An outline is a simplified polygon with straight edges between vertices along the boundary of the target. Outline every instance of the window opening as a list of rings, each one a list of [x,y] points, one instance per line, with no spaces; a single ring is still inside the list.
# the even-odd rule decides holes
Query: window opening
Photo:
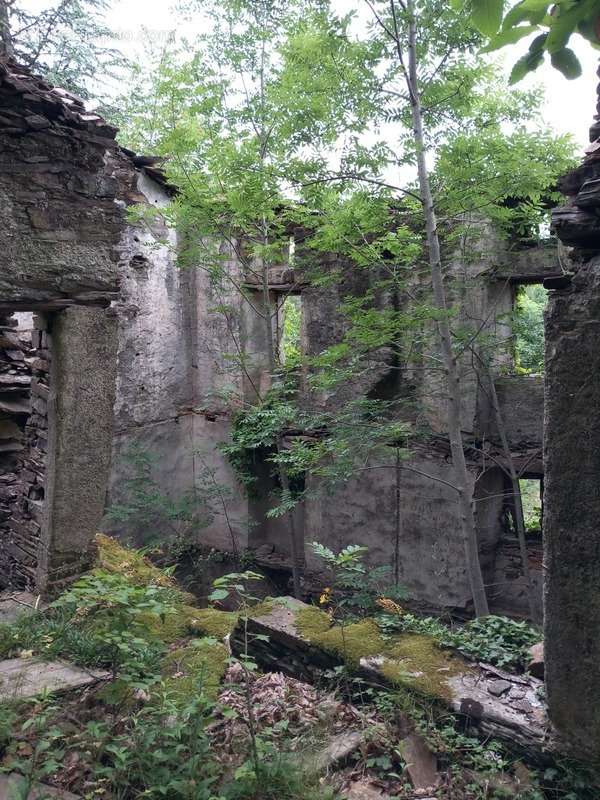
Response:
[[[514,356],[515,370],[521,374],[541,374],[544,370],[544,311],[546,307],[548,298],[548,291],[540,284],[521,284],[516,287],[513,317]]]
[[[287,366],[292,367],[300,363],[301,359],[301,335],[302,313],[302,304],[300,295],[287,295],[280,307],[280,325],[279,354],[281,363]]]

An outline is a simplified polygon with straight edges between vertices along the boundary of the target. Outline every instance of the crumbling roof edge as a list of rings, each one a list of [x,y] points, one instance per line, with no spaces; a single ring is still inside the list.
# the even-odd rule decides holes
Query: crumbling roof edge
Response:
[[[120,145],[116,140],[118,128],[105,120],[101,115],[87,110],[82,99],[68,91],[55,86],[40,76],[34,74],[25,66],[10,58],[0,55],[0,85],[17,95],[30,105],[32,113],[25,118],[30,130],[40,130],[47,126],[46,121],[59,124],[86,132],[95,137],[106,140],[107,147],[111,147],[118,151],[131,161],[133,167],[142,172],[162,187],[165,192],[171,196],[177,193],[177,187],[170,183],[159,165],[164,160],[159,157],[140,155],[131,150]],[[3,116],[5,111],[0,108],[0,129],[11,129],[11,119]]]

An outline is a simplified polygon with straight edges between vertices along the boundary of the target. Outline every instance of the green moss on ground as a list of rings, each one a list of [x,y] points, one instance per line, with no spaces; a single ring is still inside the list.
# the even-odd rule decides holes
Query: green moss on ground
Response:
[[[96,565],[107,572],[123,574],[136,586],[143,586],[151,584],[168,587],[175,587],[174,580],[153,564],[144,556],[135,550],[126,548],[114,539],[103,534],[96,534],[96,540],[97,550]]]
[[[234,630],[241,616],[241,612],[224,611],[212,608],[196,609],[190,623],[190,630],[196,632],[222,640]],[[272,611],[276,600],[268,598],[248,610],[248,617],[255,618],[266,615]]]
[[[218,694],[220,684],[228,665],[229,655],[226,647],[221,643],[209,637],[190,641],[183,647],[169,653],[163,660],[164,689],[179,702],[184,703],[188,701],[193,694],[201,690],[211,699],[215,699]]]
[[[166,614],[163,618],[150,614],[140,615],[138,619],[152,636],[167,644],[171,644],[181,639],[188,637],[199,629],[195,625],[197,616],[202,611],[194,606],[176,604],[174,612]],[[202,631],[209,635],[215,635],[210,631]]]
[[[222,640],[234,630],[238,620],[238,613],[218,610],[213,608],[206,608],[204,609],[194,609],[194,615],[190,618],[189,629],[192,631],[216,638]]]
[[[392,639],[384,638],[375,620],[367,619],[346,626],[332,625],[329,616],[314,606],[297,611],[295,618],[297,632],[310,643],[338,656],[350,667],[358,666],[361,658],[380,656],[385,657],[380,671],[393,685],[409,689],[434,698],[449,698],[451,693],[446,679],[469,670],[468,665],[462,658],[440,649],[433,638],[419,634],[402,634]]]

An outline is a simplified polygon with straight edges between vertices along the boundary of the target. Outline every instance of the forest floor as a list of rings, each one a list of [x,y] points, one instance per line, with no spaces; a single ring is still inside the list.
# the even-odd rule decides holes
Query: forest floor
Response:
[[[0,627],[0,730],[0,798],[11,800],[51,797],[77,798],[199,800],[362,800],[443,798],[469,800],[516,797],[530,800],[591,800],[600,794],[593,771],[559,756],[532,759],[478,732],[431,693],[404,681],[381,686],[359,679],[350,662],[332,664],[324,657],[310,672],[310,680],[294,678],[292,662],[273,650],[273,664],[266,670],[263,655],[271,650],[269,636],[248,629],[249,602],[240,583],[242,612],[203,610],[170,577],[138,554],[100,536],[97,567],[42,611],[23,606],[23,615],[10,604],[10,620]],[[271,614],[272,601],[251,604],[252,614]]]

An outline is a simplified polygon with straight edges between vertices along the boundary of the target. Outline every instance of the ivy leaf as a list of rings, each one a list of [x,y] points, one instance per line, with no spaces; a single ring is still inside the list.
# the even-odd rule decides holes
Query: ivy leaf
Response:
[[[568,80],[572,80],[578,77],[582,74],[582,70],[580,62],[574,52],[569,48],[566,47],[551,54],[551,64],[562,73]]]
[[[228,597],[229,593],[227,590],[221,589],[216,589],[209,595],[208,599],[211,601],[217,601],[222,600]]]
[[[546,15],[548,7],[552,4],[547,0],[523,0],[511,9],[507,14],[503,23],[502,29],[507,30],[513,28],[523,21],[527,21],[535,25],[541,23]]]
[[[498,30],[502,21],[504,5],[504,0],[472,0],[472,17],[473,23],[478,30],[486,36],[493,36]]]
[[[519,59],[513,67],[509,80],[510,85],[518,82],[530,72],[535,70],[543,63],[544,57],[544,47],[548,34],[542,34],[534,39],[531,43],[527,54]]]
[[[488,45],[481,50],[482,53],[492,52],[509,44],[514,44],[537,30],[536,26],[529,25],[527,26],[521,26],[500,31],[496,36],[493,36]]]

